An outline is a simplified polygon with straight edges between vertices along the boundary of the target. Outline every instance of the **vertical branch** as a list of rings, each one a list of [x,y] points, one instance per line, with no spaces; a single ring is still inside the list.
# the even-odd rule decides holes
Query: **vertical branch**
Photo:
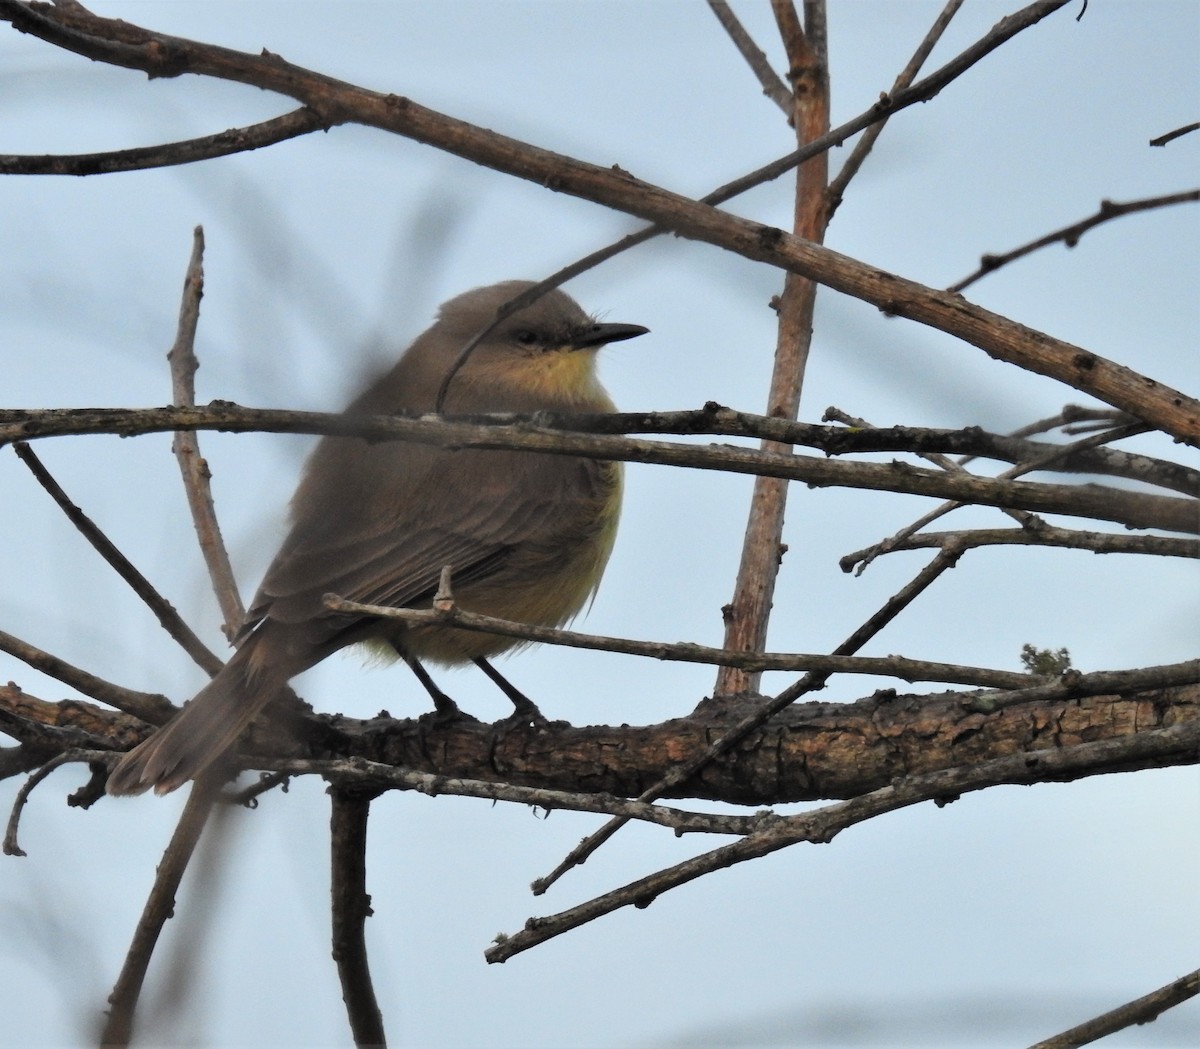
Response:
[[[206,461],[201,457],[196,433],[180,431],[175,434],[172,448],[179,464],[194,524],[216,597],[224,619],[226,636],[231,638],[244,620],[244,610],[216,517],[209,481],[210,475]],[[194,342],[203,290],[203,266],[204,237],[202,227],[195,227],[192,253],[185,280],[176,340],[168,354],[172,380],[173,403],[177,406],[195,405],[194,376],[198,366],[194,351]]]
[[[357,1047],[382,1047],[386,1044],[382,1018],[375,995],[369,969],[365,938],[365,921],[372,913],[370,896],[366,891],[366,841],[370,796],[333,787],[331,791],[331,886],[332,952],[337,968],[353,1037]]]
[[[726,626],[724,647],[737,651],[764,651],[776,579],[784,549],[781,542],[788,483],[781,479],[759,477],[755,482],[734,597],[723,610]],[[825,133],[829,127],[829,87],[823,2],[805,3],[808,33],[800,24],[791,0],[773,0],[773,7],[788,56],[793,96],[793,122],[800,147]],[[766,414],[784,418],[796,418],[811,339],[816,283],[789,273],[777,302],[779,321],[776,351]],[[828,176],[827,154],[822,153],[797,168],[793,232],[806,239],[821,242],[827,222],[826,192]],[[721,668],[714,687],[714,695],[730,695],[758,690],[761,675],[734,668]],[[790,446],[763,441],[763,449],[790,451]]]

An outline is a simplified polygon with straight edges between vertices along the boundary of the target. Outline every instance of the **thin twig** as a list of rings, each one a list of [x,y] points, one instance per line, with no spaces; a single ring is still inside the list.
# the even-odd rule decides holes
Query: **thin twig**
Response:
[[[861,167],[889,119],[885,117],[867,128],[836,176],[831,182],[827,194],[830,221],[842,201],[846,188]],[[891,97],[901,93],[910,85],[964,0],[949,0],[946,4],[907,64],[896,79],[890,93]]]
[[[365,935],[366,918],[372,915],[371,899],[366,889],[366,859],[367,833],[371,796],[362,792],[335,787],[331,791],[331,891],[332,949],[354,1042],[358,1047],[384,1047],[386,1043],[383,1021],[370,974]]]
[[[31,793],[48,775],[63,764],[80,761],[83,752],[75,749],[71,749],[59,754],[44,763],[28,777],[17,792],[6,827],[3,843],[3,855],[15,857],[23,857],[28,856],[18,843],[18,832],[21,815]]]
[[[121,971],[109,997],[110,1008],[100,1043],[106,1047],[128,1046],[132,1035],[135,1012],[146,973],[164,923],[174,914],[176,893],[216,800],[224,770],[202,772],[194,782],[178,824],[157,868],[155,880],[134,933]]]
[[[244,621],[244,609],[217,519],[209,480],[211,476],[206,462],[201,456],[195,431],[177,431],[173,441],[173,451],[178,462],[194,525],[213,589],[223,616],[226,636],[231,639]],[[203,291],[203,263],[204,239],[202,227],[194,229],[193,248],[184,283],[176,340],[167,356],[171,372],[174,405],[191,408],[195,403],[194,376],[198,366],[194,351],[194,343]]]
[[[762,815],[718,814],[692,811],[659,804],[651,804],[603,793],[535,787],[509,783],[417,772],[394,765],[356,757],[327,760],[286,758],[272,759],[254,758],[254,767],[274,769],[273,776],[322,775],[340,788],[377,791],[388,789],[415,791],[433,797],[448,795],[527,805],[548,811],[559,810],[623,816],[670,829],[679,835],[690,833],[745,835],[761,825]],[[240,794],[227,799],[233,802],[240,801]]]
[[[713,872],[804,842],[826,843],[846,828],[883,814],[931,800],[945,803],[966,793],[1001,784],[1020,784],[1052,778],[1069,779],[1080,770],[1101,765],[1121,766],[1129,762],[1150,763],[1169,755],[1193,752],[1200,743],[1200,721],[1145,733],[1126,741],[1101,741],[1053,750],[1037,750],[909,778],[861,796],[794,816],[781,818],[745,838],[657,872],[556,915],[529,919],[519,933],[501,938],[484,952],[487,962],[503,962],[517,954],[625,906],[645,907],[665,892]]]
[[[1196,131],[1200,129],[1200,122],[1196,122],[1181,127],[1150,140],[1149,145],[1153,147],[1161,147],[1165,146],[1170,142],[1178,138]]]
[[[107,681],[5,632],[0,631],[0,649],[39,671],[100,702],[152,724],[162,724],[177,712],[177,708],[163,695],[142,692],[126,688]]]
[[[646,642],[527,624],[475,613],[445,602],[439,608],[425,609],[401,608],[346,600],[335,594],[326,594],[324,606],[335,613],[393,619],[416,625],[452,626],[456,628],[569,647],[647,657],[667,661],[693,662],[722,667],[730,666],[754,673],[766,671],[810,671],[828,674],[849,673],[894,677],[909,681],[932,681],[1000,688],[1020,688],[1029,682],[1027,674],[911,659],[902,656],[866,657],[788,653],[767,653],[717,648],[689,643]]]
[[[1197,970],[1150,993],[1050,1038],[1037,1043],[1030,1049],[1075,1049],[1132,1026],[1153,1022],[1162,1013],[1200,994],[1200,970]]]
[[[1146,428],[1139,423],[1106,430],[1089,436],[1075,443],[1075,445],[1047,451],[1044,456],[1030,462],[1018,464],[1000,473],[996,479],[1012,479],[1040,469],[1063,455],[1069,454],[1072,447],[1092,448],[1144,432]],[[951,500],[935,508],[868,550],[866,555],[859,563],[855,573],[860,575],[876,557],[889,552],[933,521],[963,506],[962,502]],[[1014,509],[1007,507],[1003,510],[1011,516],[1017,516]],[[1025,522],[1018,516],[1019,520],[1024,526]]]
[[[756,44],[725,0],[708,0],[708,5],[736,47],[760,82],[764,95],[776,104],[787,116],[791,117],[792,101],[791,92],[771,66],[765,54]]]
[[[1074,248],[1084,234],[1095,227],[1128,214],[1186,203],[1200,201],[1200,189],[1187,191],[1121,203],[1103,199],[1097,212],[1086,218],[1045,235],[1003,254],[986,254],[981,257],[979,269],[948,288],[949,292],[960,292],[985,276],[1020,258],[1044,247],[1060,242],[1069,248]]]
[[[129,585],[134,592],[150,609],[167,632],[197,664],[212,675],[222,667],[222,661],[204,645],[175,609],[87,515],[72,501],[30,447],[24,441],[13,444],[14,451],[73,524],[101,556]]]
[[[1038,520],[1037,526],[1005,529],[974,529],[959,531],[923,533],[908,537],[888,547],[892,552],[942,548],[952,543],[962,550],[987,546],[1007,545],[1067,548],[1101,554],[1119,553],[1200,559],[1200,541],[1190,539],[1144,535],[1134,536],[1060,528]],[[839,560],[839,565],[845,573],[854,571],[856,565],[878,548],[874,545],[848,554]]]
[[[306,106],[280,116],[251,126],[227,130],[208,136],[154,146],[79,155],[0,155],[0,174],[83,176],[141,170],[192,163],[265,147],[318,130],[326,130],[334,124]]]

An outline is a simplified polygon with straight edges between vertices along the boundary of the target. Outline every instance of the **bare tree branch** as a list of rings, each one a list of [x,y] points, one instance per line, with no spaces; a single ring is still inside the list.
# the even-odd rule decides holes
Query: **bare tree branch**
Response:
[[[1041,522],[1029,527],[1001,529],[974,529],[961,531],[926,533],[909,536],[890,545],[887,552],[944,548],[951,544],[960,549],[999,545],[1014,545],[1068,548],[1101,554],[1122,553],[1200,559],[1200,541],[1187,539],[1140,535],[1136,536],[1065,529]],[[873,546],[846,555],[838,561],[844,572],[851,572],[878,547]]]
[[[1149,145],[1153,147],[1163,147],[1173,140],[1191,133],[1200,130],[1200,122],[1196,122],[1181,127],[1150,140]]]
[[[1095,227],[1127,214],[1200,201],[1200,189],[1126,202],[1102,201],[1097,212],[1091,216],[1047,234],[1028,243],[1002,254],[986,254],[982,256],[978,270],[947,288],[951,292],[960,292],[983,277],[1024,256],[1049,245],[1060,242],[1069,248],[1074,248],[1084,234]]]
[[[13,445],[14,451],[69,519],[109,565],[113,568],[155,615],[164,629],[200,667],[214,675],[221,667],[222,661],[204,645],[175,609],[79,507],[74,504],[28,445],[18,442]]]
[[[215,512],[208,465],[201,455],[195,431],[181,430],[175,432],[172,448],[178,462],[201,552],[207,565],[212,586],[224,619],[224,633],[231,641],[244,619],[244,608]],[[198,366],[194,352],[194,342],[203,290],[203,261],[204,241],[202,227],[194,229],[193,248],[184,283],[176,340],[167,356],[171,371],[174,405],[192,408],[195,404],[194,376]],[[209,671],[215,675],[220,665]]]
[[[791,115],[792,103],[791,92],[771,66],[764,53],[755,43],[731,9],[725,0],[708,0],[709,6],[734,44],[758,79],[763,89],[763,94],[776,104],[787,116]]]
[[[10,634],[0,631],[0,649],[39,671],[103,703],[153,724],[163,723],[178,710],[164,695],[140,692],[111,683]]]
[[[358,616],[372,616],[420,625],[438,625],[576,648],[641,656],[662,660],[690,662],[721,666],[733,666],[756,674],[765,671],[811,671],[825,673],[857,673],[894,677],[910,682],[929,681],[975,685],[1005,689],[1026,687],[1030,682],[1028,675],[1007,671],[918,660],[898,656],[878,657],[752,652],[736,649],[719,649],[692,643],[645,642],[521,623],[470,612],[447,600],[432,609],[417,609],[359,603],[331,594],[325,596],[325,606],[334,612]]]
[[[73,433],[119,433],[125,435],[180,429],[216,429],[226,431],[316,432],[373,436],[468,448],[519,448],[551,453],[709,469],[791,479],[817,486],[833,485],[898,492],[1113,521],[1133,528],[1154,528],[1187,533],[1200,531],[1195,500],[1134,493],[1098,485],[1063,486],[1021,481],[1000,481],[973,475],[953,476],[900,463],[837,462],[809,456],[770,453],[724,445],[693,446],[551,430],[529,424],[505,428],[427,418],[379,417],[366,420],[319,413],[243,409],[221,401],[202,408],[31,410],[0,411],[0,443]]]
[[[157,869],[155,881],[134,934],[121,971],[108,1000],[111,1006],[100,1042],[105,1047],[127,1046],[132,1038],[135,1012],[149,963],[163,926],[174,913],[175,898],[180,883],[207,821],[219,788],[223,771],[203,773],[192,786],[183,812]]]
[[[330,125],[306,106],[262,123],[189,140],[153,146],[99,153],[72,155],[0,155],[0,174],[83,176],[140,170],[192,163],[265,147],[318,130],[326,130]]]
[[[886,117],[868,127],[831,183],[827,192],[830,221],[842,201],[847,186],[860,169],[887,123]],[[903,92],[912,82],[962,4],[964,0],[949,0],[905,67],[894,82],[890,95],[894,96]]]
[[[541,943],[626,906],[645,907],[667,891],[714,872],[802,842],[827,843],[842,830],[876,816],[930,800],[946,803],[970,792],[1000,783],[1022,784],[1048,773],[1069,778],[1074,771],[1100,763],[1151,760],[1173,754],[1193,753],[1200,744],[1200,721],[1143,734],[1135,740],[1086,743],[1050,752],[1039,751],[1013,755],[921,776],[913,776],[857,798],[791,817],[780,817],[778,822],[740,840],[665,869],[555,915],[529,919],[519,933],[501,938],[484,953],[488,962],[502,962]]]
[[[752,652],[761,651],[766,643],[775,586],[783,556],[782,536],[789,484],[782,479],[759,476],[753,488],[734,591],[730,602],[722,608],[725,648]],[[789,272],[776,305],[778,316],[777,335],[765,415],[794,420],[798,413],[811,342],[817,285]],[[792,86],[792,123],[801,146],[828,131],[830,102],[828,70],[823,56],[808,38],[790,0],[773,0],[773,10],[789,61],[788,78]],[[793,233],[816,243],[823,239],[827,221],[828,154],[824,153],[805,162],[797,171],[793,209]],[[724,665],[715,677],[714,696],[757,691],[759,674]],[[787,454],[791,448],[774,442],[763,442],[763,452]],[[820,12],[813,15],[815,23],[824,24]]]
[[[336,787],[331,790],[331,876],[332,950],[355,1045],[361,1047],[385,1047],[386,1039],[383,1024],[370,973],[365,938],[365,921],[372,913],[370,897],[366,890],[366,860],[367,828],[371,796],[361,792]]]
[[[1200,993],[1200,970],[1197,970],[1157,990],[1050,1038],[1037,1043],[1030,1049],[1075,1049],[1132,1026],[1153,1022],[1160,1014]]]

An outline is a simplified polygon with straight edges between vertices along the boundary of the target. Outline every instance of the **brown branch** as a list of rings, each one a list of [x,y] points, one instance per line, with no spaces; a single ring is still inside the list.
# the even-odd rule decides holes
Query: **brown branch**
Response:
[[[208,136],[161,145],[98,153],[71,155],[0,155],[0,175],[65,175],[82,176],[139,170],[193,163],[265,147],[318,130],[327,130],[331,125],[305,106],[286,114],[251,126],[227,130]]]
[[[172,448],[178,463],[201,552],[207,566],[212,586],[224,619],[224,632],[230,640],[244,621],[244,609],[217,518],[210,483],[210,470],[200,451],[195,431],[175,431]],[[203,262],[204,240],[202,227],[195,227],[192,252],[185,278],[176,339],[167,356],[171,371],[173,402],[177,407],[195,406],[194,376],[198,366],[194,351],[194,342],[203,290]],[[220,669],[219,665],[209,671],[214,674]]]
[[[88,542],[131,588],[153,613],[166,631],[200,667],[214,675],[222,665],[221,660],[204,645],[173,607],[86,514],[71,500],[28,445],[18,442],[13,445],[13,450]]]
[[[737,728],[742,708],[710,702],[686,717],[643,726],[572,726],[562,721],[509,729],[499,740],[493,726],[470,719],[355,719],[338,714],[297,716],[293,739],[281,744],[279,732],[253,731],[237,763],[242,767],[325,774],[326,767],[303,767],[303,759],[374,762],[434,779],[424,781],[357,778],[348,785],[455,793],[454,779],[559,791],[638,799],[654,776],[671,779],[659,796],[716,800],[755,807],[802,801],[854,797],[903,778],[1031,750],[1052,750],[1086,741],[1126,739],[1157,728],[1200,722],[1200,660],[1165,666],[1081,674],[1075,670],[1052,682],[1030,677],[1031,686],[1017,690],[969,690],[926,695],[899,695],[889,689],[850,703],[807,702],[790,705],[715,760],[708,755],[713,740]],[[60,705],[55,719],[62,725],[111,726],[106,741],[129,746],[127,724],[120,715],[78,701]],[[1198,751],[1170,763],[1193,764],[1200,760]],[[701,777],[688,772],[698,763],[708,763]],[[535,804],[527,795],[510,799]],[[64,737],[58,749],[73,747]]]
[[[831,183],[827,192],[828,212],[830,221],[841,203],[847,186],[860,169],[886,125],[888,118],[884,117],[866,129],[849,156]],[[910,85],[964,0],[949,0],[905,67],[894,82],[890,95],[894,96],[904,91]]]
[[[10,857],[23,858],[28,855],[20,846],[18,839],[20,819],[30,794],[49,774],[62,765],[78,760],[78,753],[72,748],[68,747],[61,753],[52,758],[31,774],[17,792],[6,826],[2,847],[3,854]]]
[[[1103,199],[1097,212],[1093,215],[1043,236],[1003,254],[986,254],[981,257],[979,269],[946,289],[954,293],[960,292],[983,277],[1022,257],[1049,245],[1060,242],[1069,248],[1075,247],[1084,234],[1095,227],[1128,214],[1186,203],[1200,201],[1200,189],[1121,203]]]
[[[533,625],[470,612],[457,606],[451,598],[439,601],[434,609],[401,608],[349,601],[328,593],[323,602],[330,611],[358,616],[372,616],[419,625],[445,626],[574,648],[639,656],[666,661],[699,663],[721,667],[729,666],[753,673],[768,671],[813,671],[827,674],[849,673],[895,677],[909,682],[922,681],[964,684],[1006,689],[1023,687],[1030,682],[1027,675],[1014,672],[912,659],[900,656],[876,657],[754,652],[686,643],[647,642]]]
[[[914,775],[861,796],[797,816],[784,817],[738,841],[677,864],[558,914],[529,919],[519,934],[503,937],[484,953],[488,962],[503,962],[517,954],[625,906],[646,907],[665,892],[713,872],[804,842],[826,843],[846,828],[883,814],[931,800],[944,804],[966,793],[1000,784],[1024,784],[1039,781],[1046,775],[1070,780],[1079,770],[1136,762],[1152,764],[1184,757],[1195,762],[1200,743],[1200,721],[1145,733],[1135,740],[1088,742],[1047,752],[1042,750],[1016,754],[924,775]]]
[[[1149,145],[1153,147],[1161,147],[1165,146],[1170,142],[1178,138],[1194,132],[1200,129],[1200,122],[1195,122],[1181,127],[1150,140]]]
[[[819,487],[833,485],[894,492],[1112,521],[1134,528],[1157,528],[1191,534],[1200,529],[1194,500],[1142,494],[1096,485],[1056,485],[1019,481],[1001,481],[973,475],[956,476],[899,463],[838,462],[810,456],[775,454],[725,445],[696,446],[557,431],[531,425],[503,428],[425,418],[381,417],[360,421],[318,413],[248,410],[223,402],[202,408],[104,409],[34,411],[16,410],[0,411],[0,443],[71,433],[144,433],[180,429],[363,434],[464,448],[511,448],[786,478]]]
[[[366,890],[366,845],[371,796],[354,790],[334,787],[331,791],[331,887],[332,949],[354,1042],[359,1047],[387,1045],[383,1022],[371,979],[365,937],[365,921],[372,914],[371,899]]]
[[[98,701],[152,724],[162,724],[178,711],[164,695],[140,692],[111,683],[10,634],[0,631],[0,649],[35,669]]]
[[[242,432],[326,434],[381,439],[435,440],[437,433],[447,433],[443,444],[455,444],[461,431],[438,429],[452,423],[486,428],[497,437],[495,447],[531,448],[538,439],[524,440],[522,435],[566,432],[611,435],[635,433],[745,437],[816,448],[828,456],[875,452],[945,453],[1017,463],[1045,457],[1064,446],[1025,440],[1022,436],[1062,425],[1064,419],[1097,414],[1071,405],[1058,415],[1007,435],[989,433],[975,426],[954,430],[901,426],[878,428],[817,425],[735,411],[710,401],[704,409],[667,412],[580,414],[540,412],[533,416],[504,413],[437,418],[394,416],[350,418],[337,414],[248,408],[222,400],[194,409],[0,409],[0,444],[46,437],[106,433],[127,436],[189,428]],[[1135,480],[1195,497],[1200,496],[1200,470],[1144,455],[1103,448],[1090,449],[1070,446],[1043,468],[1050,471],[1103,474]],[[848,417],[836,409],[828,409],[824,418],[845,421]],[[1111,425],[1115,413],[1104,411],[1105,425]],[[397,420],[417,421],[415,428]],[[612,450],[598,445],[595,454]]]
[[[858,575],[878,556],[891,551],[898,544],[904,541],[935,520],[963,506],[962,502],[951,500],[929,511],[891,536],[877,544],[861,561],[857,570]],[[1015,465],[999,474],[997,479],[1011,479],[1040,469],[1068,452],[1069,448],[1052,448],[1043,457]],[[1143,427],[1135,425],[1115,428],[1090,435],[1074,443],[1081,448],[1091,448],[1143,432]],[[1044,522],[1006,507],[1004,511],[1024,526],[1034,530]],[[959,463],[947,462],[945,467],[953,472],[964,470]]]
[[[1197,970],[1157,990],[1050,1038],[1037,1043],[1030,1049],[1075,1049],[1126,1028],[1153,1022],[1162,1013],[1200,994],[1200,970]]]
[[[1068,548],[1100,554],[1120,553],[1200,559],[1200,540],[1141,535],[1133,536],[1059,528],[1038,520],[1036,524],[1020,528],[994,529],[977,529],[947,532],[924,533],[908,537],[889,545],[888,552],[946,548],[951,544],[962,550],[984,546],[1011,545]],[[874,545],[845,555],[838,561],[843,572],[851,572],[878,547]]]
[[[1130,413],[1190,444],[1200,444],[1200,402],[1081,348],[1030,329],[943,292],[886,273],[779,230],[739,218],[633,178],[628,173],[567,158],[450,118],[397,96],[368,91],[297,67],[272,54],[254,55],[203,45],[88,15],[86,33],[13,0],[0,0],[0,13],[19,29],[95,59],[142,69],[152,75],[173,76],[188,72],[234,80],[291,95],[329,119],[350,120],[400,133],[497,170],[633,214],[681,234],[796,273],[873,304],[888,312],[949,332],[998,359],[1063,382]],[[1003,20],[979,42],[902,94],[905,105],[932,96],[962,71],[1016,33],[1061,7],[1066,0],[1042,0]],[[861,127],[879,118],[883,110],[875,106]]]
[[[723,607],[724,648],[752,652],[762,651],[766,642],[775,587],[783,556],[782,534],[789,486],[784,479],[759,477],[753,488],[734,591],[729,604]],[[765,415],[794,420],[798,413],[811,342],[817,286],[813,281],[788,273],[777,303],[778,329]],[[788,80],[792,85],[792,120],[800,146],[829,131],[829,75],[822,54],[811,45],[790,0],[773,0],[772,7],[789,60]],[[811,241],[821,242],[827,225],[826,190],[828,179],[828,155],[824,153],[805,162],[797,171],[793,217],[793,232]],[[718,671],[713,694],[719,696],[757,691],[760,674],[725,665]],[[789,446],[764,441],[763,452],[788,453]]]
[[[1003,436],[972,426],[955,430],[902,426],[877,428],[860,425],[838,409],[828,408],[823,418],[843,423],[839,426],[825,426],[737,411],[710,401],[700,410],[590,414],[542,412],[532,415],[505,413],[444,416],[446,422],[493,427],[495,433],[554,431],[616,435],[631,434],[675,434],[744,437],[814,448],[829,456],[868,452],[946,453],[1017,463],[1038,458],[1061,446],[1022,439],[1079,419],[1102,416],[1104,426],[1132,418],[1107,410],[1100,412],[1068,405],[1060,414]],[[182,428],[341,435],[380,439],[398,437],[390,421],[404,416],[350,418],[334,414],[248,408],[222,399],[196,409],[196,415],[165,409],[0,409],[0,443],[52,436],[110,433],[126,436]],[[1193,496],[1200,495],[1200,470],[1144,455],[1101,448],[1092,450],[1073,447],[1045,467],[1054,471],[1117,475]]]
[[[108,1000],[111,1006],[100,1041],[103,1047],[127,1046],[132,1038],[135,1010],[154,949],[165,922],[174,915],[175,899],[181,880],[209,817],[221,781],[213,776],[224,776],[223,771],[205,773],[193,784],[182,814],[171,839],[157,868],[155,880],[134,933],[121,971]]]
[[[764,95],[777,105],[785,114],[790,116],[792,107],[791,93],[770,64],[765,54],[756,44],[725,0],[708,0],[708,5],[728,35],[759,81]]]

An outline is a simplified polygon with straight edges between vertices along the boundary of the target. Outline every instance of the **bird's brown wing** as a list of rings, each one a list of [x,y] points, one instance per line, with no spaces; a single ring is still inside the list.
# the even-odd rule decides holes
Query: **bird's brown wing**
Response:
[[[358,447],[352,459],[336,452],[335,439],[318,449],[294,505],[305,507],[266,576],[248,616],[248,628],[267,616],[282,623],[306,623],[327,616],[320,598],[330,591],[351,600],[402,607],[429,603],[443,567],[451,565],[456,592],[504,573],[512,564],[544,551],[547,558],[582,531],[610,493],[615,467],[590,460],[530,453],[408,447],[399,457],[392,446]]]

